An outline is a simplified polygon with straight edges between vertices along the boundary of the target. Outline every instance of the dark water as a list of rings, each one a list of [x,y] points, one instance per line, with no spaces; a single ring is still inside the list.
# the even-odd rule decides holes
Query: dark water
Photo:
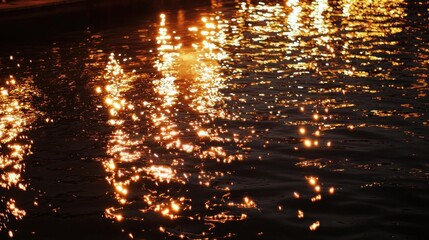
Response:
[[[68,31],[35,41],[30,36],[24,41],[0,45],[0,101],[0,225],[1,239],[156,239],[425,239],[429,209],[428,115],[429,35],[429,4],[424,1],[383,0],[363,1],[294,0],[257,2],[212,0],[211,5],[197,8],[173,10],[120,19],[122,23],[93,26],[77,31]]]

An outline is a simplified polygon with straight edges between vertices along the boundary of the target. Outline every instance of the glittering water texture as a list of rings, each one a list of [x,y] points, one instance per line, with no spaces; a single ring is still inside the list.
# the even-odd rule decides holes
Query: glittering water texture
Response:
[[[391,239],[418,239],[425,230],[429,199],[428,126],[429,5],[423,1],[374,0],[370,1],[345,0],[339,1],[318,0],[248,1],[212,0],[209,5],[195,9],[176,9],[124,20],[124,24],[88,28],[83,31],[68,32],[30,44],[24,42],[1,46],[0,99],[0,233],[3,238],[29,239]]]

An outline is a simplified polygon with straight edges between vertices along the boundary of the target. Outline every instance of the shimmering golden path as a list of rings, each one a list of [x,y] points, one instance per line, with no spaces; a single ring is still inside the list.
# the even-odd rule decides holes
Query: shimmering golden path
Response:
[[[13,237],[14,229],[9,229],[8,223],[11,219],[20,220],[26,216],[26,211],[18,206],[21,204],[15,200],[14,196],[8,193],[27,190],[27,184],[22,178],[22,174],[25,170],[25,166],[24,162],[25,157],[31,154],[32,140],[25,135],[25,131],[30,129],[33,122],[37,119],[38,115],[31,103],[31,99],[39,94],[33,85],[32,79],[21,79],[17,80],[13,75],[4,82],[5,86],[0,86],[0,167],[0,188],[10,191],[1,191],[7,194],[0,199],[0,205],[4,212],[0,212],[0,231],[8,231],[8,236]]]

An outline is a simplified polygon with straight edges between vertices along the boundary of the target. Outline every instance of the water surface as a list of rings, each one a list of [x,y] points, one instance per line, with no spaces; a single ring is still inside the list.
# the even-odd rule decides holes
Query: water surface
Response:
[[[428,113],[429,5],[424,1],[375,0],[371,1],[329,1],[325,0],[245,1],[213,0],[210,5],[197,8],[168,10],[123,20],[122,24],[89,25],[83,30],[67,31],[42,39],[3,44],[0,48],[0,139],[1,143],[0,168],[0,230],[2,237],[21,239],[298,239],[419,239],[426,226],[428,191]]]

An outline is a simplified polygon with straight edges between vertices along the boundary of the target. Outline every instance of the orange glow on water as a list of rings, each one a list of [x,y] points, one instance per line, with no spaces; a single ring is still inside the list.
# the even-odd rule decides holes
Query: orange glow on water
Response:
[[[295,198],[300,198],[300,197],[299,193],[295,192],[293,194]]]
[[[307,139],[304,140],[304,145],[307,147],[311,147],[313,144],[311,140]]]
[[[12,74],[5,82],[6,86],[0,86],[0,147],[0,188],[6,191],[0,202],[3,210],[0,210],[0,232],[9,228],[8,223],[13,219],[20,220],[24,218],[27,214],[25,210],[19,208],[20,202],[10,193],[23,191],[27,191],[27,184],[22,178],[22,174],[25,170],[24,159],[32,153],[31,150],[33,142],[24,133],[32,128],[32,124],[39,117],[39,113],[33,108],[31,100],[41,94],[38,91],[34,86],[33,79],[30,78],[17,80]],[[9,230],[9,237],[13,237],[13,231]]]
[[[311,177],[306,177],[307,181],[308,179],[309,184],[313,186],[316,185],[318,179],[315,177],[309,176]]]
[[[304,212],[300,210],[298,210],[297,215],[298,218],[304,218]]]
[[[244,148],[244,144],[252,137],[230,134],[221,127],[216,128],[210,127],[215,119],[232,118],[222,108],[225,98],[220,91],[224,86],[225,79],[220,71],[220,61],[228,57],[219,46],[222,40],[222,23],[219,18],[209,17],[201,18],[202,25],[188,27],[189,31],[196,34],[195,42],[189,47],[183,47],[182,38],[169,24],[169,15],[161,14],[159,20],[154,67],[159,74],[151,80],[154,97],[137,103],[127,96],[140,77],[133,71],[123,70],[127,62],[118,60],[121,54],[111,54],[102,81],[93,88],[103,101],[103,106],[110,115],[107,122],[113,129],[107,148],[108,157],[102,164],[109,175],[106,179],[112,187],[118,205],[105,209],[105,216],[118,221],[126,221],[129,214],[123,214],[128,209],[132,209],[134,205],[140,206],[138,215],[154,212],[166,219],[173,220],[186,216],[190,219],[203,219],[207,222],[241,221],[247,218],[245,213],[229,214],[220,210],[204,216],[192,214],[192,200],[185,197],[186,193],[181,190],[188,182],[197,180],[200,188],[214,188],[211,183],[217,178],[221,178],[231,173],[219,171],[214,172],[204,171],[204,161],[209,160],[222,164],[245,159],[245,151],[230,151],[221,146],[206,146],[203,141],[209,141],[220,144],[229,143],[235,144],[237,149]],[[237,209],[256,209],[256,202],[248,197],[244,197],[242,202],[224,202],[224,204]],[[177,114],[184,105],[195,117],[189,121],[179,124]],[[183,166],[190,158],[201,171],[197,172],[183,172]],[[148,120],[152,123],[145,130],[140,129],[138,124],[144,124],[144,120]],[[222,191],[229,191],[229,186],[224,186]],[[139,130],[146,132],[145,136],[139,134]],[[163,151],[151,149],[154,145]],[[169,232],[161,226],[162,232]]]
[[[315,231],[320,225],[320,223],[321,222],[318,221],[314,222],[314,223],[309,226],[311,227],[309,227],[311,231]]]
[[[312,198],[311,199],[312,202],[320,201],[322,199],[322,195],[318,194],[318,195]]]

